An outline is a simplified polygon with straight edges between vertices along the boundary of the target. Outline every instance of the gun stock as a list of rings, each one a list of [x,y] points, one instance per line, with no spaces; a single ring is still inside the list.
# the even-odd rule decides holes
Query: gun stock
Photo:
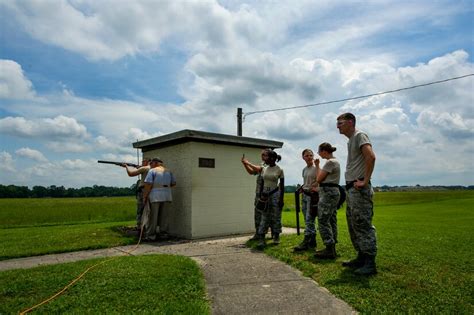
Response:
[[[120,166],[124,164],[125,165],[137,168],[139,167],[139,165],[131,163],[122,162],[110,161],[98,160],[98,163],[107,164],[111,164]]]

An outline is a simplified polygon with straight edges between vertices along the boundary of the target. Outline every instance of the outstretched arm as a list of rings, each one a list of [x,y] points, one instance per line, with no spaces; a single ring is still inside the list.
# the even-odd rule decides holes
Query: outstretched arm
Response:
[[[252,175],[257,174],[261,172],[262,168],[261,166],[255,165],[249,162],[246,158],[242,157],[241,161],[244,166],[244,167],[248,173]]]

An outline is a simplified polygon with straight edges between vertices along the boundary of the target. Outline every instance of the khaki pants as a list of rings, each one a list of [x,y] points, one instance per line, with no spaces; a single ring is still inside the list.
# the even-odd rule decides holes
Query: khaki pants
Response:
[[[143,215],[147,218],[144,221],[144,228],[145,238],[154,240],[156,237],[156,230],[158,225],[163,230],[163,214],[164,202],[153,202],[149,203],[149,207],[146,207],[145,210],[149,209],[149,213]]]

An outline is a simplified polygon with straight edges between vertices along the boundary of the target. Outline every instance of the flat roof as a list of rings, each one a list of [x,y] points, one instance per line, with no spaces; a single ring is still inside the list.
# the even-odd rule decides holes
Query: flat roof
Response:
[[[135,142],[133,144],[133,148],[141,148],[144,152],[159,148],[161,148],[187,142],[195,142],[216,143],[230,145],[264,148],[280,148],[283,146],[283,142],[271,140],[245,137],[239,136],[222,134],[200,131],[186,129],[180,131],[149,139]]]

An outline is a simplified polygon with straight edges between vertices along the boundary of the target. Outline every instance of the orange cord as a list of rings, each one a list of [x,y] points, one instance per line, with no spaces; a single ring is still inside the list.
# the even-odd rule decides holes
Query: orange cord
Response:
[[[19,314],[22,315],[26,314],[39,307],[47,303],[56,298],[62,294],[66,291],[72,286],[76,283],[86,274],[91,270],[95,268],[100,265],[110,261],[116,258],[120,257],[121,256],[116,256],[98,263],[90,267],[89,267],[77,277],[74,279],[62,289],[50,297],[35,305],[31,307],[20,312]],[[138,242],[135,246],[134,248],[127,252],[124,253],[128,255],[129,255],[134,251],[137,249],[141,242],[143,231],[143,227],[142,225]]]

